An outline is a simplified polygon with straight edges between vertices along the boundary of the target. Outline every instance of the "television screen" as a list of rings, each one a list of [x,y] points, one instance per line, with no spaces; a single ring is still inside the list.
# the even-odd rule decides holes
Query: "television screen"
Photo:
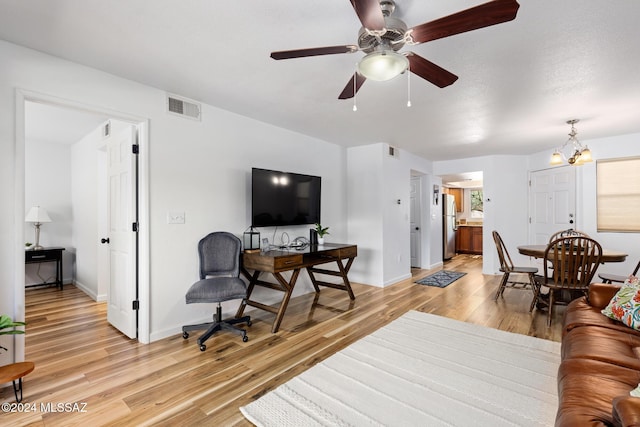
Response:
[[[320,223],[321,177],[254,168],[252,168],[252,227],[298,225]]]

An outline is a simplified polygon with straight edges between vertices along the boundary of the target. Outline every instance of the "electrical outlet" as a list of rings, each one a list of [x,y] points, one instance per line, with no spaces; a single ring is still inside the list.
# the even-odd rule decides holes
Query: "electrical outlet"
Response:
[[[167,212],[167,224],[184,224],[185,222],[185,213],[183,212]]]

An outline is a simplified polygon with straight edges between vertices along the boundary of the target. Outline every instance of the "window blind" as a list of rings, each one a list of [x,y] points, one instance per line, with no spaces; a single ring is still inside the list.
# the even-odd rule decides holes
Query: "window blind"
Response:
[[[640,232],[640,157],[627,158],[600,160],[596,161],[597,209],[597,230],[605,232]]]

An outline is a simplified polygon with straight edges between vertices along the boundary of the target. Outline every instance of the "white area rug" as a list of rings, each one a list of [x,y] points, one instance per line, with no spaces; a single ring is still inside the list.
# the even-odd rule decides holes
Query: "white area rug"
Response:
[[[557,371],[560,361],[560,343],[483,327],[429,314],[411,311],[384,327],[332,356],[255,401],[239,409],[247,419],[258,426],[356,426],[371,425],[394,426],[553,426],[557,409]]]

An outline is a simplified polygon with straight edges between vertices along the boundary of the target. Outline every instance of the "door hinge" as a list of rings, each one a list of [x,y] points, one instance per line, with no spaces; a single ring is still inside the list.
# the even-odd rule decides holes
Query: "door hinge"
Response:
[[[139,223],[135,222],[133,223],[132,224],[132,231],[134,232],[138,232],[138,224]]]
[[[137,144],[133,144],[132,147],[132,153],[135,154],[139,154],[139,145]]]
[[[132,309],[135,310],[139,310],[139,300],[136,300],[132,301]]]

